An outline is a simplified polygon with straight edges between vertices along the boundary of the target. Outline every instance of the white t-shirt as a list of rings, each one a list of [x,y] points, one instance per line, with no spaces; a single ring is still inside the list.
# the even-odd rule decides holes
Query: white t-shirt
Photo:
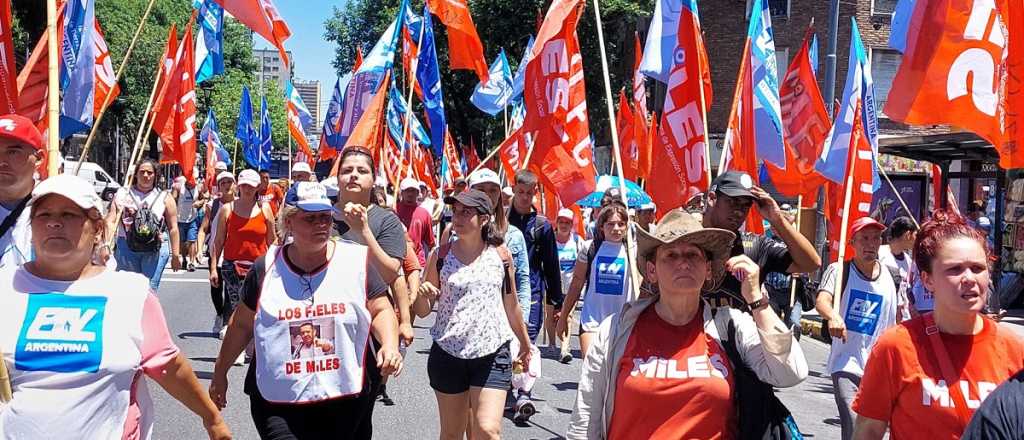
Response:
[[[619,312],[625,303],[636,299],[636,295],[632,290],[628,272],[629,268],[627,260],[626,247],[621,243],[616,243],[605,241],[600,244],[589,269],[589,276],[580,321],[584,331],[596,331],[601,322],[610,315]],[[587,252],[578,254],[578,264],[587,264]]]
[[[571,233],[569,240],[564,243],[556,242],[560,269],[563,294],[567,294],[571,283],[578,256],[580,254],[586,254],[589,248],[590,242],[584,239],[575,233]]]
[[[887,329],[897,324],[897,316],[899,303],[892,275],[885,267],[879,267],[880,276],[872,281],[865,276],[851,263],[849,278],[842,294],[839,315],[844,317],[847,333],[847,339],[833,338],[831,350],[828,360],[828,369],[830,374],[842,371],[861,376],[872,347],[880,335]],[[842,271],[842,263],[831,263],[823,274],[820,290],[834,293],[837,275]]]
[[[34,276],[22,267],[0,269],[0,350],[9,372],[14,398],[0,414],[0,439],[99,439],[150,438],[154,411],[141,373],[160,378],[166,365],[178,355],[178,349],[172,342],[162,310],[145,277],[136,273],[107,270],[93,277],[73,282],[51,281]]]
[[[31,240],[30,215],[30,209],[26,206],[15,223],[0,239],[0,267],[13,266],[20,265],[33,259],[33,254]],[[0,222],[7,218],[12,211],[0,204]]]
[[[908,304],[907,295],[909,294],[912,280],[911,274],[915,269],[911,253],[906,251],[902,252],[899,256],[893,254],[889,245],[882,245],[879,249],[879,262],[886,266],[897,270],[901,276],[901,284],[899,290],[899,300],[901,304]],[[910,319],[909,311],[901,308],[901,313],[904,319]]]
[[[421,202],[419,206],[423,208],[429,214],[433,217],[435,208],[437,203],[435,199],[427,197]]]

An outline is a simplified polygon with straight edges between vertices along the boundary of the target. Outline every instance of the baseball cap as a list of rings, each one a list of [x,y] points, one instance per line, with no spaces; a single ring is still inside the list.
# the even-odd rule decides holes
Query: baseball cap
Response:
[[[657,207],[655,203],[653,202],[648,202],[650,203],[645,203],[639,206],[638,210],[643,211],[656,211]]]
[[[378,175],[375,180],[374,185],[378,187],[382,187],[382,188],[387,186],[387,182],[386,178],[382,175]],[[329,179],[332,180],[336,181],[338,179],[333,178]]]
[[[851,236],[856,234],[862,230],[870,227],[877,228],[880,230],[885,230],[886,226],[873,218],[869,216],[866,216],[856,219],[851,226]]]
[[[69,174],[60,174],[49,178],[39,183],[33,190],[29,205],[33,205],[40,199],[51,194],[57,194],[70,200],[84,210],[95,209],[102,215],[104,214],[103,202],[95,192],[91,183],[77,176]]]
[[[324,187],[326,191],[328,197],[337,197],[339,193],[339,189],[336,177],[328,177],[320,182]]]
[[[573,220],[575,216],[573,211],[567,208],[562,208],[562,209],[558,211],[556,220],[557,219],[565,218],[568,219]]]
[[[482,168],[475,171],[469,175],[468,181],[469,187],[474,187],[480,184],[487,183],[492,183],[499,186],[501,185],[500,180],[495,172],[486,168]]]
[[[409,177],[402,179],[400,186],[400,191],[404,191],[410,189],[415,189],[419,190],[419,183],[416,179]]]
[[[227,170],[228,168],[225,162],[221,161],[217,161],[215,164],[214,169],[217,170]]]
[[[37,150],[42,150],[44,147],[44,141],[41,133],[31,121],[23,116],[15,114],[0,115],[0,138],[12,140],[23,145],[31,147]]]
[[[295,200],[294,205],[301,210],[308,212],[337,211],[332,204],[327,194],[327,189],[321,184],[317,182],[299,182],[295,187]]]
[[[227,171],[220,171],[222,172],[218,173],[215,182],[219,182],[224,179],[230,179],[231,181],[235,181],[235,177],[231,172]]]
[[[469,189],[456,195],[446,197],[444,200],[446,204],[452,204],[458,202],[468,207],[476,208],[480,214],[493,214],[493,207],[490,199],[486,194],[481,191],[473,189]]]
[[[300,161],[293,164],[292,169],[292,173],[298,173],[302,172],[309,173],[313,173],[308,163]]]
[[[246,169],[239,173],[237,181],[238,181],[238,185],[248,185],[254,187],[258,187],[260,183],[260,177],[258,173],[254,170],[250,169]]]
[[[502,190],[503,194],[508,197],[512,197],[514,194],[514,192],[511,186],[505,186]]]
[[[709,191],[719,193],[731,197],[742,197],[755,198],[751,191],[754,185],[753,180],[749,174],[737,171],[728,171],[719,175],[712,183]]]
[[[467,183],[466,179],[463,177],[457,177],[454,182],[454,186],[462,185],[466,185]]]

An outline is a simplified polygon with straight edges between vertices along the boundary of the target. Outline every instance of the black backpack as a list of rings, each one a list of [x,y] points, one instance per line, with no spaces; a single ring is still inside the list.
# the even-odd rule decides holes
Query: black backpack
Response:
[[[889,271],[895,285],[897,294],[898,295],[902,282],[902,276],[898,269],[886,265],[879,262],[881,266]],[[839,292],[845,292],[845,288],[850,277],[852,264],[852,260],[843,263],[842,270],[842,278]],[[829,319],[822,319],[822,324],[820,334],[823,341],[827,344],[831,344],[832,338],[829,329]]]
[[[727,329],[727,338],[718,341],[724,349],[733,367],[735,393],[734,400],[739,428],[737,438],[756,440],[802,440],[803,437],[791,413],[775,394],[773,386],[760,380],[756,374],[743,360],[736,345],[736,326],[730,318]],[[717,315],[718,309],[713,307],[712,316]]]
[[[164,218],[155,214],[149,205],[145,204],[140,200],[129,189],[129,193],[135,201],[138,208],[135,213],[131,224],[126,227],[126,241],[130,250],[136,252],[159,252],[162,243],[161,234],[164,227]],[[159,194],[153,203],[163,203],[163,194]]]

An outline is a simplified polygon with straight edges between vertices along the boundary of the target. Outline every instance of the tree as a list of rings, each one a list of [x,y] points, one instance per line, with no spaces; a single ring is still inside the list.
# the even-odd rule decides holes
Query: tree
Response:
[[[502,117],[491,117],[475,108],[468,100],[479,81],[473,72],[463,70],[453,71],[449,70],[447,38],[444,26],[435,18],[434,28],[449,127],[453,137],[463,145],[468,145],[471,139],[487,153],[505,138]],[[550,3],[550,0],[470,0],[469,5],[489,63],[504,49],[515,72],[526,45]],[[370,49],[395,16],[400,0],[350,0],[344,9],[334,8],[332,16],[325,21],[325,39],[336,44],[334,64],[340,75],[351,70],[356,47]],[[612,87],[614,92],[631,81],[633,60],[633,32],[641,20],[653,11],[653,0],[601,0],[601,8]],[[583,60],[591,131],[599,143],[608,144],[610,140],[599,49],[592,4],[589,0],[577,30]],[[417,14],[422,11],[422,1],[411,1]]]

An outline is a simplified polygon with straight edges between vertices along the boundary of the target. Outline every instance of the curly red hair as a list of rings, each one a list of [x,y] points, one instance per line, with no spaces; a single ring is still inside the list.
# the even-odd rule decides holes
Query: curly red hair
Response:
[[[979,243],[984,250],[987,260],[992,261],[992,251],[988,244],[987,236],[980,230],[968,224],[963,217],[953,212],[944,210],[936,210],[930,220],[922,224],[915,241],[913,249],[914,261],[920,271],[931,273],[932,263],[942,244],[956,238],[964,237],[972,239]]]

